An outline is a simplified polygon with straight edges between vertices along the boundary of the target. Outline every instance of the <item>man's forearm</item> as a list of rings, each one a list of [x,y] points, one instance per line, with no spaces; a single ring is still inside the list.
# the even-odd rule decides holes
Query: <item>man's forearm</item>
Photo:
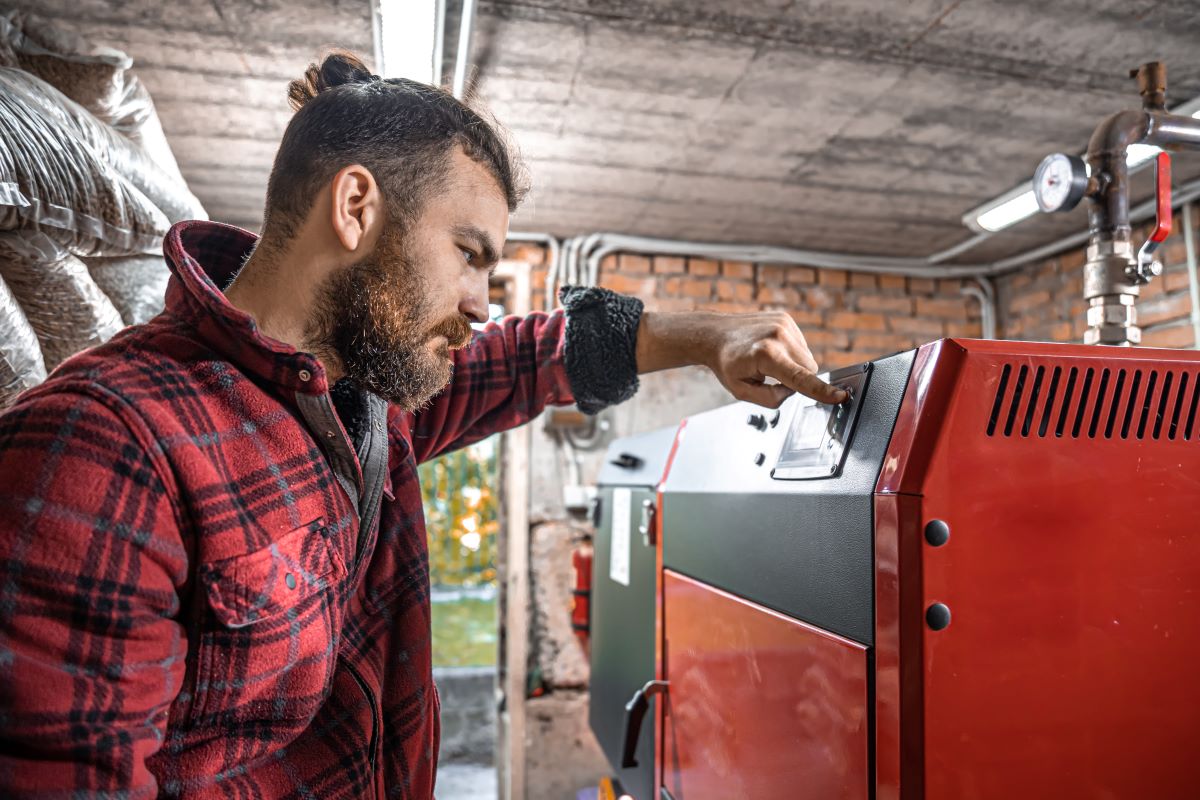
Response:
[[[721,382],[736,398],[772,407],[777,406],[794,390],[824,402],[839,403],[848,397],[843,390],[833,388],[816,377],[818,369],[802,333],[788,314],[782,311],[765,311],[741,315],[722,314],[711,312],[644,312],[639,319],[635,352],[638,374],[691,365],[702,365],[710,368]]]
[[[714,347],[714,339],[719,315],[711,312],[648,312],[643,312],[638,329],[636,355],[638,372],[643,374],[656,371],[691,365],[709,365]]]

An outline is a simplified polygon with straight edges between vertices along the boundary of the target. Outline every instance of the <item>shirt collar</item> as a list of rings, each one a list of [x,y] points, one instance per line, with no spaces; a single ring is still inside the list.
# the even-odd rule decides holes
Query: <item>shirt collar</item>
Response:
[[[232,281],[258,242],[258,236],[237,227],[215,222],[194,220],[177,223],[169,231],[164,240],[164,254],[172,274],[166,293],[167,312],[193,325],[203,344],[210,346],[243,370],[286,389],[307,394],[321,394],[328,390],[325,371],[316,357],[263,334],[252,317],[231,304],[222,292]]]

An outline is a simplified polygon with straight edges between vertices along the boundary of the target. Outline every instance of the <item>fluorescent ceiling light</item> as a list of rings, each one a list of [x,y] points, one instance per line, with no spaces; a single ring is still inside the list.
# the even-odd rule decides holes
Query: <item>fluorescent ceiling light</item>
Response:
[[[1040,212],[1030,180],[1021,185],[963,215],[962,221],[969,228],[977,232],[998,232]],[[1126,162],[1129,170],[1134,171],[1152,161],[1162,149],[1156,146],[1141,144],[1136,144],[1128,146]],[[1174,114],[1200,119],[1200,96],[1172,110]],[[1087,170],[1090,176],[1090,164]]]
[[[1030,181],[1017,189],[964,216],[964,223],[978,231],[996,232],[1004,229],[1038,212],[1039,208]]]
[[[381,74],[385,77],[402,77],[430,84],[435,82],[434,56],[437,38],[437,2],[433,0],[378,0],[378,10],[380,21]]]

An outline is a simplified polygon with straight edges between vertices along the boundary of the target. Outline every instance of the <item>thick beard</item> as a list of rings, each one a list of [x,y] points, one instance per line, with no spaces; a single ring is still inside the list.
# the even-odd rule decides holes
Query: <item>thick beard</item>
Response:
[[[424,284],[419,270],[408,257],[398,234],[386,234],[368,260],[330,275],[318,289],[314,312],[306,328],[306,344],[310,350],[323,359],[332,356],[340,362],[345,377],[360,388],[372,392],[410,412],[420,409],[448,384],[452,371],[448,350],[468,345],[472,334],[469,321],[459,313],[431,325]],[[445,336],[448,343],[435,349],[429,344],[435,336]]]

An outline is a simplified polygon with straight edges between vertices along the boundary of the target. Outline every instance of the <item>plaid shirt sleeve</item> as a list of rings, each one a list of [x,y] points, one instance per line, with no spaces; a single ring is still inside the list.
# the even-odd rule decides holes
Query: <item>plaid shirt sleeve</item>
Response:
[[[173,506],[154,459],[161,453],[123,404],[94,389],[28,394],[0,418],[0,720],[0,795],[154,797],[158,790],[145,762],[162,744],[168,709],[181,687],[187,638],[176,620],[187,560]]]
[[[429,406],[416,414],[413,426],[413,447],[417,461],[424,461],[524,423],[537,416],[546,406],[571,403],[573,398],[563,361],[565,314],[560,310],[550,314],[534,313],[524,317],[510,317],[488,324],[467,347],[454,353],[454,374],[449,385]]]

